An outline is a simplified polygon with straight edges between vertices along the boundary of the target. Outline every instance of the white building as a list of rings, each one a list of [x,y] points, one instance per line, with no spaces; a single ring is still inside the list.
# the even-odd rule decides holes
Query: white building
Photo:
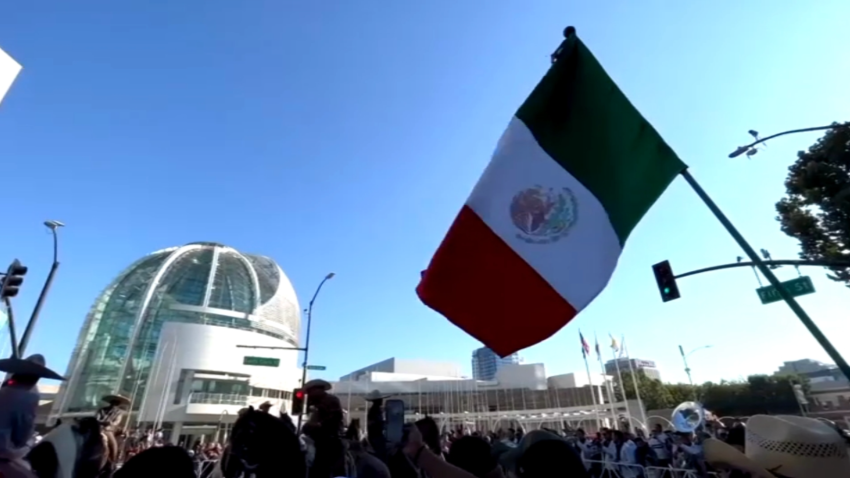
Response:
[[[473,425],[479,429],[515,426],[534,427],[547,425],[559,429],[566,423],[592,430],[599,424],[595,418],[606,409],[609,417],[612,405],[605,402],[602,384],[604,376],[599,376],[599,381],[592,386],[580,380],[580,374],[567,374],[547,378],[544,364],[507,364],[499,368],[494,379],[485,381],[459,377],[454,368],[441,364],[430,364],[426,361],[407,361],[389,359],[343,376],[340,381],[333,383],[333,393],[338,396],[352,418],[359,418],[364,424],[368,405],[363,396],[373,391],[404,401],[408,419],[413,420],[426,414],[436,418],[442,426]],[[405,367],[405,363],[416,363],[417,374]],[[442,371],[448,375],[438,375]]]
[[[173,443],[191,444],[198,440],[220,437],[228,423],[232,423],[241,408],[269,401],[278,409],[290,409],[292,391],[300,386],[297,352],[300,323],[300,309],[293,287],[280,267],[269,257],[245,254],[218,243],[201,242],[161,250],[140,259],[121,272],[96,299],[83,325],[66,374],[69,380],[63,384],[51,410],[51,418],[91,415],[102,405],[101,396],[121,393],[132,400],[128,427],[161,428]],[[239,345],[268,348],[243,348]]]

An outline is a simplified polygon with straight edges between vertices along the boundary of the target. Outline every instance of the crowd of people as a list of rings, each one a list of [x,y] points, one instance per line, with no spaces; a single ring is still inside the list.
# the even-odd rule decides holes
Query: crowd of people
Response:
[[[390,417],[385,408],[386,396],[375,392],[366,398],[371,402],[364,432],[358,420],[347,421],[339,400],[332,392],[330,383],[315,379],[304,386],[311,412],[300,431],[288,415],[272,416],[267,409],[247,408],[240,412],[228,444],[195,444],[190,450],[164,442],[155,430],[135,430],[120,439],[125,443],[123,466],[113,468],[115,478],[171,478],[206,478],[216,472],[212,467],[200,469],[198,462],[231,462],[236,472],[222,465],[218,473],[226,478],[249,477],[262,478],[260,461],[277,461],[278,468],[269,477],[283,476],[279,470],[307,470],[307,478],[598,478],[605,477],[644,478],[721,476],[735,478],[850,478],[847,433],[829,422],[796,416],[755,416],[727,427],[705,421],[691,432],[655,428],[648,434],[638,430],[604,428],[590,435],[581,429],[503,429],[481,432],[458,426],[445,433],[431,416],[412,423],[392,422],[402,427],[402,433],[388,433]],[[34,387],[39,378],[59,376],[45,367],[43,357],[33,355],[27,359],[0,359],[0,370],[13,372],[0,390],[0,468],[10,465],[26,467],[26,451],[33,445],[34,419],[39,396]],[[107,404],[91,419],[95,424],[97,436],[111,434],[108,447],[111,455],[129,400],[116,394],[104,397]],[[255,432],[267,424],[265,435]],[[302,478],[303,472],[293,471],[293,477]]]

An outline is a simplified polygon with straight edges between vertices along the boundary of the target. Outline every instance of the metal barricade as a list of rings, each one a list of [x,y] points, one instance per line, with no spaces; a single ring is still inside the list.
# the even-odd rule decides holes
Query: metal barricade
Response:
[[[603,461],[583,459],[584,463],[592,470],[597,478],[635,478],[648,477],[643,466],[636,464],[623,463],[608,461]]]
[[[206,478],[210,476],[218,463],[218,460],[205,460],[196,462],[196,476],[199,478]]]
[[[725,474],[711,472],[701,475],[697,470],[667,467],[643,466],[636,464],[623,463],[619,462],[591,460],[583,459],[584,463],[595,472],[594,476],[597,478],[702,478],[706,477],[713,478],[726,478]]]

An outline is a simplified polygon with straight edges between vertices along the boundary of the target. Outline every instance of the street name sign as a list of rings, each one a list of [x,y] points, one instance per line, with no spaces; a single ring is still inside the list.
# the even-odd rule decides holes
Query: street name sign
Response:
[[[806,276],[801,277],[780,283],[782,286],[792,297],[796,297],[809,294],[814,293],[815,289],[810,277]],[[771,285],[755,289],[763,305],[783,300],[776,288]]]
[[[324,371],[326,370],[326,366],[316,365],[309,365],[305,368],[307,368],[307,370]]]
[[[258,366],[279,367],[280,363],[280,359],[276,358],[261,357],[249,356],[245,356],[243,361],[243,365]]]

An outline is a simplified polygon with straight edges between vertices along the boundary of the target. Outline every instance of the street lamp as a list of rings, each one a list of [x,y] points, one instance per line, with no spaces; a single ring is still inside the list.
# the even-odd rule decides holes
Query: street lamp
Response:
[[[784,131],[764,138],[758,138],[758,133],[750,129],[750,134],[757,140],[745,146],[741,146],[731,153],[729,154],[729,158],[735,158],[745,153],[750,157],[755,154],[753,148],[757,145],[777,137],[792,134],[825,130],[841,127],[841,124],[833,124],[835,125],[821,126]]]
[[[691,371],[687,361],[687,357],[696,352],[705,349],[711,348],[713,345],[707,345],[698,347],[685,354],[683,347],[679,344],[679,350],[685,367],[685,371],[688,377],[689,382],[694,392],[694,398],[697,402],[696,389],[694,388],[694,384],[692,380]]]
[[[307,310],[307,326],[304,349],[304,358],[302,368],[301,388],[303,388],[306,383],[308,359],[309,348],[311,327],[311,318],[313,305],[321,289],[325,282],[333,278],[336,275],[332,272],[327,274],[323,280],[319,284],[314,294],[309,302]],[[304,407],[306,407],[307,400],[305,400],[301,412],[298,417],[297,428],[300,432],[303,416],[305,412]]]
[[[18,346],[18,353],[23,356],[25,349],[38,318],[40,312],[53,281],[56,272],[59,266],[58,255],[58,229],[66,225],[62,222],[54,220],[47,220],[43,224],[50,229],[53,237],[53,260],[51,268],[28,323],[24,331]]]

